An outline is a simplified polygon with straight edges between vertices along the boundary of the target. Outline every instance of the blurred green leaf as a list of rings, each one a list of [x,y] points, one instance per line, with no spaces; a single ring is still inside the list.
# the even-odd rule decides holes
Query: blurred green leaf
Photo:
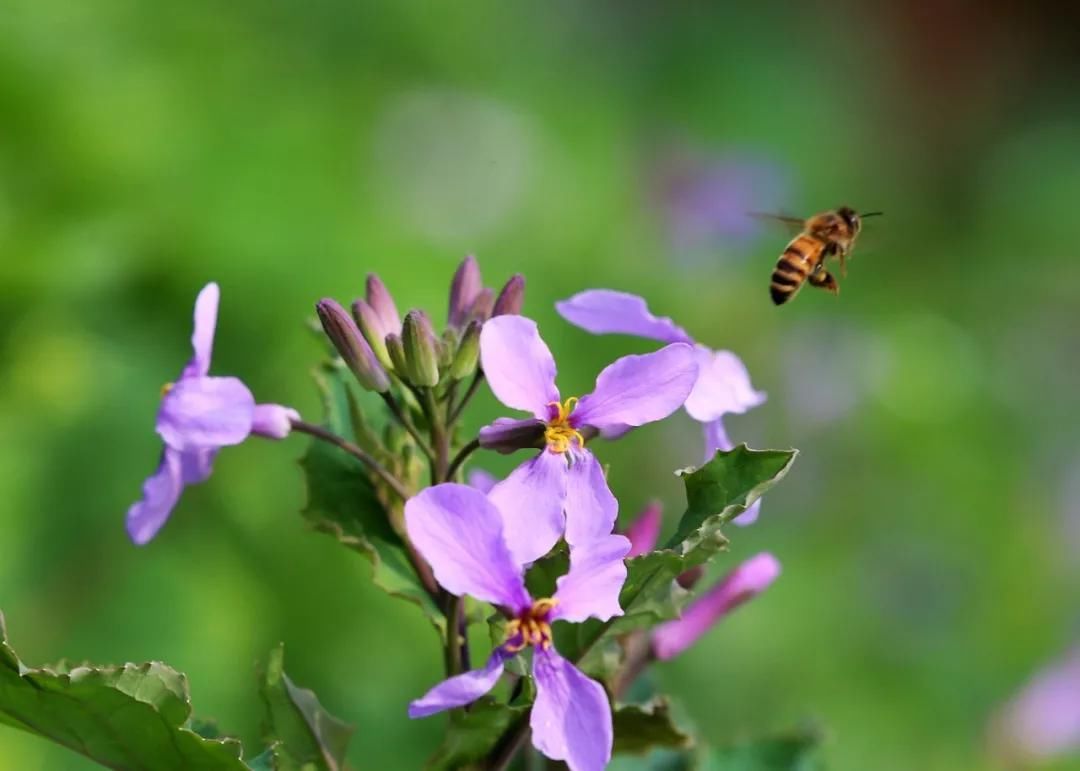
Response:
[[[693,739],[674,724],[667,699],[659,698],[645,704],[630,704],[621,706],[616,709],[613,716],[614,738],[614,754],[624,753],[643,754],[658,748],[671,749],[684,749],[691,745]]]
[[[786,474],[797,455],[795,450],[777,450],[755,451],[743,444],[729,451],[720,451],[708,462],[700,467],[677,472],[684,480],[688,504],[677,531],[664,548],[628,561],[628,578],[619,599],[625,614],[609,623],[588,622],[579,626],[576,651],[565,650],[563,655],[580,657],[596,652],[596,644],[608,635],[619,634],[677,616],[689,594],[673,581],[683,571],[705,562],[718,552],[726,548],[728,541],[721,531],[722,526],[739,515]],[[594,662],[582,661],[583,667],[588,671]]]
[[[104,667],[78,666],[61,671],[25,667],[8,644],[0,613],[0,722],[54,741],[102,765],[114,769],[181,771],[245,771],[241,744],[235,739],[207,739],[185,726],[192,712],[185,676],[159,662]]]
[[[443,742],[425,767],[430,771],[450,771],[454,769],[466,769],[487,756],[495,747],[500,738],[517,719],[523,719],[527,711],[527,706],[511,706],[497,702],[494,698],[488,696],[474,702],[468,710],[458,709],[450,711],[446,734]]]
[[[309,501],[301,514],[315,530],[332,535],[345,545],[361,553],[371,561],[373,582],[389,594],[417,604],[440,632],[444,629],[444,617],[417,577],[407,557],[404,543],[391,524],[389,513],[359,460],[338,448],[314,438],[300,463],[305,473]],[[331,369],[316,374],[316,381],[322,393],[329,430],[350,440],[355,440],[348,388],[340,371]]]
[[[334,717],[321,706],[313,691],[295,686],[285,673],[283,664],[284,648],[280,644],[269,655],[263,680],[262,694],[267,710],[267,722],[264,739],[271,747],[269,752],[273,760],[273,771],[342,771],[345,767],[345,756],[353,727]]]
[[[824,766],[818,751],[820,740],[817,734],[804,733],[760,739],[720,749],[713,749],[705,754],[698,767],[699,771],[822,771]]]

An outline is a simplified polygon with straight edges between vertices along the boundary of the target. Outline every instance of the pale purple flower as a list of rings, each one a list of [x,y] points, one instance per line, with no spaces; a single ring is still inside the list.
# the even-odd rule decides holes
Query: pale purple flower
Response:
[[[727,350],[713,350],[693,340],[687,332],[667,317],[657,317],[650,312],[644,299],[636,295],[608,289],[585,290],[556,304],[557,311],[565,320],[594,334],[626,334],[667,343],[687,343],[693,345],[698,365],[698,378],[685,403],[685,408],[690,417],[703,424],[705,443],[704,460],[711,460],[718,450],[730,450],[734,446],[726,433],[722,419],[725,414],[740,414],[763,403],[767,396],[752,387],[748,371],[738,356]],[[756,501],[748,510],[733,521],[746,526],[757,519],[760,503]]]
[[[690,647],[715,624],[738,606],[761,593],[780,575],[780,564],[772,554],[761,553],[740,564],[714,587],[690,604],[680,618],[657,626],[651,633],[651,642],[654,655],[662,661],[675,657]]]
[[[992,727],[994,746],[1013,764],[1047,760],[1080,750],[1080,648],[1075,648],[1063,658],[1051,664],[1029,681],[1021,691],[998,715]]]
[[[128,533],[133,542],[140,545],[149,542],[165,523],[185,486],[202,482],[209,476],[215,455],[221,447],[238,444],[253,433],[276,439],[284,438],[291,430],[291,420],[300,418],[295,410],[275,404],[256,404],[252,393],[244,383],[235,377],[211,377],[209,372],[220,292],[217,283],[209,283],[198,295],[195,306],[192,342],[194,353],[176,382],[166,385],[156,420],[156,429],[164,444],[159,467],[143,484],[143,497],[128,509],[126,523]]]
[[[509,618],[504,642],[495,648],[484,667],[448,678],[409,705],[409,716],[416,719],[470,703],[493,689],[502,674],[505,662],[529,646],[533,648],[533,674],[536,684],[536,697],[530,719],[533,745],[548,758],[565,761],[572,771],[601,771],[611,758],[613,734],[610,706],[604,689],[559,655],[553,646],[551,624],[556,621],[582,622],[591,617],[604,621],[621,614],[618,598],[626,577],[625,557],[630,543],[622,536],[612,534],[583,546],[571,547],[569,572],[558,579],[553,597],[534,600],[524,585],[524,564],[513,556],[505,537],[505,516],[485,494],[467,485],[448,483],[425,489],[405,504],[405,520],[408,537],[422,556],[428,561],[439,584],[456,596],[468,595],[501,608]]]
[[[506,530],[508,545],[518,562],[530,562],[546,554],[564,534],[570,545],[579,545],[611,533],[617,516],[617,503],[607,485],[602,467],[585,445],[587,435],[649,423],[667,417],[685,401],[698,375],[693,348],[680,342],[648,355],[623,357],[602,370],[591,395],[563,400],[555,384],[556,366],[552,354],[540,336],[534,321],[520,316],[497,316],[483,325],[480,344],[482,368],[495,396],[506,406],[533,414],[526,420],[503,418],[480,430],[480,445],[505,451],[534,445],[541,451],[494,487],[490,494],[498,507],[509,512]]]

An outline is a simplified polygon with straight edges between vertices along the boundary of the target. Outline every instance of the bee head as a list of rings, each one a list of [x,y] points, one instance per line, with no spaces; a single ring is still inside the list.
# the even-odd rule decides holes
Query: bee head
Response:
[[[852,234],[858,233],[861,227],[861,220],[859,214],[852,208],[845,206],[837,209],[837,213],[849,228]]]

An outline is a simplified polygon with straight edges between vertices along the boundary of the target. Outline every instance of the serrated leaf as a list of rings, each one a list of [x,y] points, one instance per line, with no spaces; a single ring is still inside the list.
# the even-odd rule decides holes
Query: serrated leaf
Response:
[[[134,771],[246,771],[247,767],[241,760],[242,747],[236,739],[207,739],[185,726],[192,712],[185,676],[160,662],[100,667],[81,665],[61,672],[46,668],[29,668],[22,664],[8,643],[0,613],[0,722],[56,742],[106,767]]]
[[[801,733],[751,741],[725,748],[714,748],[706,754],[698,767],[699,771],[821,771],[824,767],[819,751],[820,738],[814,733]]]
[[[311,690],[295,686],[285,673],[283,664],[284,648],[280,645],[269,654],[263,679],[262,694],[267,710],[267,722],[264,739],[271,745],[270,753],[275,771],[340,771],[345,768],[345,755],[353,727],[328,713]]]
[[[391,512],[370,480],[364,466],[358,459],[338,448],[314,438],[300,463],[304,471],[309,500],[301,514],[313,529],[332,535],[341,543],[361,553],[371,561],[373,582],[387,593],[417,604],[441,634],[444,629],[444,617],[416,575],[407,556],[404,542],[391,523]],[[350,440],[354,438],[346,385],[331,369],[316,379],[322,391],[327,414],[327,427],[336,434]]]
[[[631,704],[618,707],[613,713],[614,741],[614,753],[644,754],[656,749],[684,749],[692,745],[692,738],[681,730],[674,724],[667,699],[657,698],[646,704]]]
[[[470,710],[457,709],[450,711],[446,734],[441,745],[425,766],[428,771],[447,771],[471,768],[489,755],[503,735],[516,720],[523,719],[527,711],[527,706],[511,706],[500,703],[490,696],[486,696],[472,703]]]
[[[563,654],[580,658],[590,653],[599,641],[610,635],[620,634],[678,616],[690,594],[675,584],[674,578],[686,570],[705,562],[728,545],[721,531],[722,526],[739,515],[786,474],[798,451],[755,451],[742,444],[732,450],[717,452],[713,459],[700,467],[676,472],[683,478],[687,496],[687,508],[674,535],[663,548],[628,561],[628,575],[620,596],[624,615],[604,624],[593,622],[579,625],[577,646]],[[581,662],[587,670],[592,664],[588,660]]]

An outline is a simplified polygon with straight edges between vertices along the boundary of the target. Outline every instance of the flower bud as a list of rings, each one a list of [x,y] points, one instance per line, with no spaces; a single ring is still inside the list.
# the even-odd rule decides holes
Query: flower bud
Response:
[[[479,266],[474,256],[468,255],[459,266],[452,280],[450,291],[448,321],[451,326],[460,328],[467,322],[469,313],[476,298],[483,288]]]
[[[385,341],[386,336],[392,332],[398,332],[397,328],[392,329],[386,328],[381,317],[368,302],[362,299],[356,299],[351,306],[354,319],[364,337],[382,366],[387,369],[392,369],[393,365],[388,354]]]
[[[507,282],[499,293],[494,305],[491,316],[508,315],[519,315],[523,306],[525,282],[524,277],[520,274],[514,274]]]
[[[472,375],[476,369],[479,357],[479,341],[482,322],[477,319],[469,323],[459,344],[450,369],[451,377],[457,380],[462,380]]]
[[[626,537],[631,541],[631,549],[627,556],[627,560],[650,552],[654,549],[658,540],[662,523],[662,508],[659,502],[653,501],[643,510],[625,532]]]
[[[439,382],[437,340],[429,320],[424,312],[413,310],[406,315],[402,330],[402,339],[409,380],[415,385],[433,387]]]
[[[376,274],[368,274],[366,285],[366,298],[367,302],[379,317],[387,334],[392,332],[399,333],[401,329],[401,322],[399,314],[393,299],[386,287]]]
[[[389,378],[351,316],[335,301],[325,297],[316,304],[316,310],[324,330],[343,360],[363,387],[368,390],[384,392],[390,387]]]
[[[494,293],[492,289],[488,288],[483,288],[476,296],[468,312],[465,323],[474,320],[485,321],[491,317],[494,304]]]
[[[441,337],[437,340],[436,347],[438,362],[438,367],[441,374],[449,370],[451,366],[456,353],[459,339],[457,332],[452,328],[448,327],[444,331]]]
[[[505,454],[513,453],[520,449],[535,448],[543,448],[545,443],[544,438],[545,424],[535,419],[526,419],[498,418],[492,423],[480,429],[479,434],[479,442],[481,447]]]
[[[705,566],[703,565],[697,565],[683,572],[676,577],[676,583],[682,588],[686,590],[691,590],[698,583],[705,573]]]
[[[395,333],[392,333],[386,336],[385,343],[389,357],[392,363],[394,371],[403,379],[409,380],[408,367],[401,336]]]
[[[690,647],[716,623],[735,608],[764,591],[780,574],[780,564],[772,554],[761,553],[740,564],[713,588],[690,604],[679,619],[661,624],[653,630],[651,637],[653,652],[661,660],[673,658]]]

